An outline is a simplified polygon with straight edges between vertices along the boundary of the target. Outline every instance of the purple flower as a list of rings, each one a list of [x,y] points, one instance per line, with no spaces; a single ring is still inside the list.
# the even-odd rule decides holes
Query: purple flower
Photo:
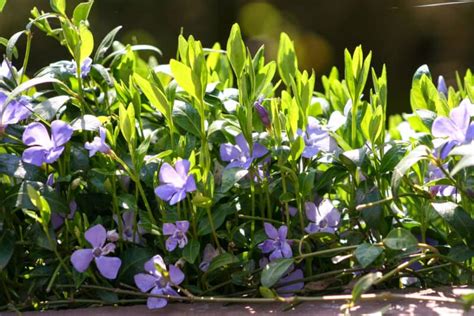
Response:
[[[98,224],[88,229],[85,233],[85,238],[94,248],[76,250],[71,257],[71,262],[76,270],[80,272],[86,271],[92,260],[94,260],[101,275],[108,279],[116,279],[121,263],[121,259],[116,257],[106,257],[107,254],[115,251],[115,244],[111,243],[105,244],[107,236],[107,233],[105,229],[102,225]]]
[[[446,98],[448,95],[448,90],[444,77],[440,75],[438,78],[437,88],[438,92],[442,93]]]
[[[51,131],[52,135],[51,138],[43,124],[37,122],[31,123],[25,129],[22,139],[26,146],[30,146],[23,152],[22,159],[25,162],[40,166],[44,163],[54,163],[60,156],[64,149],[64,144],[70,140],[74,129],[66,123],[60,120],[56,120],[51,123]]]
[[[280,280],[276,285],[275,287],[278,294],[283,297],[289,297],[293,295],[293,292],[301,290],[304,288],[304,283],[302,280],[304,277],[303,272],[301,269],[297,269],[292,272],[291,272],[286,276],[280,279]],[[297,280],[301,280],[300,282],[296,282]],[[281,286],[277,286],[280,285],[281,283]],[[286,284],[289,283],[291,284]]]
[[[90,157],[94,156],[96,152],[101,152],[105,154],[106,154],[110,153],[111,149],[105,142],[106,140],[106,131],[103,127],[99,127],[99,133],[100,137],[95,136],[93,142],[86,142],[84,146],[88,151],[89,149],[89,157]]]
[[[432,136],[446,138],[447,140],[441,151],[441,157],[442,159],[446,158],[448,154],[454,146],[463,144],[474,140],[474,123],[470,123],[470,115],[474,108],[474,106],[468,99],[464,99],[459,106],[451,110],[449,118],[445,117],[437,117],[432,124]]]
[[[171,167],[168,163],[164,163],[161,167],[159,177],[161,185],[155,188],[155,194],[161,199],[165,201],[169,201],[170,205],[174,205],[185,198],[187,192],[192,192],[196,190],[196,184],[193,175],[189,175],[190,163],[188,160],[178,160],[175,164],[175,168]]]
[[[203,257],[202,261],[199,265],[200,270],[204,272],[206,272],[208,269],[210,265],[210,264],[215,257],[219,255],[219,252],[211,245],[213,244],[207,244],[205,248],[203,253]]]
[[[122,239],[126,241],[137,243],[141,242],[140,241],[140,235],[144,234],[145,232],[143,228],[141,227],[140,223],[137,223],[137,227],[134,235],[134,221],[135,213],[132,211],[127,211],[122,214]],[[119,225],[119,221],[116,215],[114,215],[113,218],[117,225]]]
[[[176,225],[171,223],[163,223],[163,235],[170,236],[166,241],[166,246],[167,250],[171,252],[171,251],[175,250],[178,245],[180,248],[184,248],[188,242],[188,238],[187,238],[186,234],[189,228],[189,221],[176,221]]]
[[[254,106],[264,126],[268,129],[272,128],[271,127],[271,124],[268,111],[262,106],[263,98],[259,98],[254,104]]]
[[[432,195],[435,196],[442,196],[447,197],[451,196],[456,193],[456,187],[449,185],[434,185],[429,188]],[[434,165],[430,164],[428,167],[428,177],[426,180],[427,182],[432,181],[439,179],[445,178],[446,177],[444,173],[442,172],[440,168]],[[448,164],[446,164],[442,167],[446,168]]]
[[[258,143],[254,143],[253,148],[252,155],[250,155],[250,151],[249,146],[243,135],[244,134],[240,134],[235,137],[236,145],[229,143],[221,144],[220,149],[220,153],[222,161],[227,161],[231,162],[224,168],[228,169],[231,168],[235,168],[248,169],[254,160],[262,157],[268,153],[268,150],[263,146]]]
[[[305,143],[305,147],[303,151],[302,156],[306,158],[311,158],[318,154],[320,151],[327,152],[333,152],[337,147],[335,140],[330,136],[328,131],[323,129],[317,120],[313,117],[309,116],[308,119],[308,125],[305,132],[298,128],[297,134],[302,137]]]
[[[291,247],[287,240],[287,236],[288,226],[283,225],[277,230],[274,226],[268,223],[264,223],[264,227],[266,235],[270,238],[257,246],[262,250],[263,253],[271,253],[269,257],[270,261],[281,258],[291,258],[293,255]]]
[[[310,234],[321,232],[334,233],[339,225],[340,219],[340,214],[338,210],[334,207],[330,200],[324,199],[317,208],[314,202],[305,202],[305,208],[306,216],[311,222],[305,229],[306,232]]]
[[[171,287],[174,285],[178,285],[183,281],[185,276],[181,270],[174,265],[169,265],[169,271],[166,270],[166,266],[161,256],[157,255],[145,263],[144,268],[147,273],[139,273],[134,276],[135,283],[140,290],[145,293],[151,290],[150,294],[161,295],[179,296],[177,292]],[[166,298],[149,297],[147,300],[147,307],[150,309],[156,309],[164,307],[168,304]]]
[[[51,214],[51,222],[55,230],[59,228],[63,225],[66,218],[69,219],[73,219],[75,213],[77,209],[77,204],[74,199],[69,204],[69,209],[70,211],[68,215],[62,214],[63,213],[58,213],[53,211]]]
[[[5,130],[7,126],[11,124],[15,124],[22,120],[27,118],[32,114],[31,107],[32,107],[28,100],[24,97],[19,97],[21,98],[15,100],[11,100],[8,104],[4,104],[9,96],[5,93],[0,90],[0,134]]]
[[[81,67],[81,77],[84,78],[88,75],[91,69],[92,64],[92,60],[89,56],[82,62]],[[76,75],[77,71],[77,66],[75,61],[71,61],[66,63],[66,71],[72,75]]]

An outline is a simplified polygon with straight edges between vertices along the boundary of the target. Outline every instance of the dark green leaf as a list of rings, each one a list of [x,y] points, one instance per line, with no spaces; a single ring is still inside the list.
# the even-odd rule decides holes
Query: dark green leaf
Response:
[[[132,248],[124,249],[121,256],[122,262],[118,279],[127,284],[134,284],[133,278],[135,274],[144,272],[144,263],[153,257],[154,254],[152,252],[149,248],[133,247]]]
[[[403,177],[408,171],[411,167],[421,160],[425,160],[429,158],[431,152],[429,148],[424,145],[420,145],[414,149],[397,164],[395,168],[393,173],[391,182],[392,186],[392,192],[394,196],[397,196],[398,188]]]
[[[12,256],[14,251],[15,243],[15,238],[14,233],[13,233],[9,231],[5,231],[0,239],[0,272],[6,267]]]
[[[185,260],[191,264],[193,264],[197,258],[199,254],[200,248],[200,244],[198,240],[191,239],[183,250],[183,256]]]
[[[31,180],[41,180],[45,177],[42,176],[40,168],[30,164],[23,162],[20,157],[10,154],[0,154],[0,174],[5,174],[15,178]]]
[[[440,216],[450,225],[452,229],[456,232],[463,238],[464,238],[472,243],[474,240],[474,221],[468,213],[460,206],[455,203],[451,202],[446,202],[442,203],[432,203],[433,207]]]
[[[224,193],[228,191],[230,189],[240,180],[249,173],[248,172],[248,171],[244,169],[236,168],[231,168],[227,169],[224,169],[223,175],[222,177],[221,192]]]
[[[44,120],[49,121],[53,120],[56,114],[61,107],[70,100],[70,96],[57,96],[48,99],[34,106],[33,111]]]
[[[355,256],[358,261],[363,268],[367,267],[375,261],[380,255],[383,251],[382,247],[376,246],[368,243],[364,243],[357,247],[357,248],[354,253]]]
[[[283,259],[278,259],[271,262],[266,265],[263,269],[261,276],[261,284],[265,287],[270,288],[278,282],[282,277],[282,276],[286,274],[290,266],[294,264],[294,260],[291,258],[281,258]]]
[[[232,254],[228,253],[223,253],[212,260],[208,269],[207,273],[209,273],[218,269],[225,266],[239,262],[238,258]]]

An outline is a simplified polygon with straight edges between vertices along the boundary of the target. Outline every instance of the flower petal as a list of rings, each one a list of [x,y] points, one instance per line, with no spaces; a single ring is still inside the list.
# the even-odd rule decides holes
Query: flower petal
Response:
[[[103,246],[105,242],[107,234],[106,233],[106,229],[100,224],[98,224],[88,229],[85,233],[85,238],[94,248]]]
[[[74,130],[73,129],[70,125],[63,121],[59,120],[56,120],[51,123],[51,125],[52,139],[56,147],[57,146],[61,146],[68,142],[70,139],[72,135]]]
[[[183,200],[186,196],[186,192],[184,188],[179,190],[172,196],[172,197],[170,201],[169,200],[170,205],[174,205],[179,202]]]
[[[92,249],[81,249],[74,251],[74,252],[71,256],[71,262],[75,269],[79,272],[85,272],[93,259],[93,254]]]
[[[189,161],[184,159],[177,160],[174,166],[177,173],[184,179],[186,178],[189,172],[190,167],[190,163]]]
[[[62,146],[54,148],[53,148],[46,152],[45,161],[46,163],[50,164],[56,161],[61,155],[64,150],[64,147]]]
[[[147,300],[147,307],[150,309],[157,309],[165,307],[167,304],[167,300],[163,298],[149,297]],[[161,289],[157,287],[155,287],[151,292],[152,294],[159,295],[163,295],[163,289]]]
[[[166,243],[166,249],[170,252],[174,251],[176,248],[178,244],[178,242],[177,238],[171,237],[170,237],[166,240],[165,245]]]
[[[25,145],[30,146],[40,146],[46,148],[52,148],[53,144],[48,133],[48,132],[43,124],[36,122],[29,124],[23,132],[22,139]]]
[[[264,225],[265,232],[268,237],[272,239],[277,239],[278,237],[278,232],[274,226],[272,224],[268,223],[265,222]]]
[[[464,135],[466,134],[469,125],[470,119],[469,106],[467,102],[461,102],[459,106],[451,110],[450,114],[450,118],[453,122]]]
[[[166,270],[166,266],[164,262],[162,257],[160,255],[156,255],[153,257],[144,264],[144,270],[152,274],[161,275],[161,273],[154,273],[160,271],[156,271],[155,265],[158,265],[162,270]]]
[[[242,153],[247,154],[249,153],[249,146],[247,141],[242,133],[235,137],[235,141],[238,146],[239,146]]]
[[[47,150],[46,150],[39,146],[35,146],[25,149],[22,155],[22,159],[24,162],[32,164],[37,166],[41,166],[45,160],[45,156],[47,155]]]
[[[155,194],[161,199],[165,201],[169,201],[176,192],[178,190],[172,185],[168,184],[164,184],[155,188]]]
[[[283,242],[281,246],[281,250],[283,257],[287,258],[291,258],[293,255],[292,250],[290,246],[287,242]]]
[[[180,178],[180,177],[176,171],[171,165],[167,163],[163,163],[163,164],[160,169],[159,176],[160,183],[164,183],[173,184],[176,180]]]
[[[176,223],[176,227],[184,233],[186,233],[188,230],[190,225],[189,221],[183,220],[185,221],[177,221]]]
[[[262,243],[258,245],[258,247],[263,253],[267,253],[271,252],[276,249],[275,248],[273,240],[269,239],[267,239]]]
[[[305,211],[307,219],[313,222],[316,222],[317,212],[317,208],[314,202],[305,202]]]
[[[283,225],[279,227],[278,232],[278,236],[280,239],[281,241],[286,240],[288,229],[289,228],[285,225]]]
[[[183,281],[185,277],[184,273],[177,267],[174,265],[169,265],[169,276],[171,281],[174,285],[178,285],[183,282]]]
[[[187,178],[187,180],[184,187],[186,192],[193,192],[197,190],[195,180],[193,175],[189,175]]]
[[[451,137],[457,134],[459,134],[459,131],[457,127],[452,120],[449,119],[445,117],[437,117],[434,121],[432,125],[432,135],[436,137]]]
[[[220,145],[220,155],[222,160],[225,161],[229,161],[237,159],[240,157],[240,150],[235,146],[229,143],[225,143]]]
[[[253,158],[257,159],[258,158],[262,157],[268,153],[268,151],[266,147],[258,143],[255,143],[253,146]]]
[[[139,273],[134,276],[134,280],[137,287],[143,292],[148,292],[149,290],[155,286],[155,282],[158,281],[156,277],[152,275],[143,273]]]
[[[108,279],[114,279],[116,278],[121,265],[121,259],[116,257],[111,257],[101,256],[96,258],[95,257],[95,261],[98,269],[102,276],[103,276]]]
[[[281,279],[278,283],[282,284],[289,283],[294,281],[303,279],[304,277],[302,269],[298,269],[293,272],[292,272],[287,276]],[[294,283],[279,287],[277,285],[277,292],[292,292],[297,291],[303,289],[304,285],[303,281],[295,283]],[[281,293],[280,295],[284,297],[289,296],[291,296],[291,293]]]
[[[176,230],[177,229],[175,224],[171,223],[164,223],[163,226],[163,235],[167,236],[168,235],[172,235]]]

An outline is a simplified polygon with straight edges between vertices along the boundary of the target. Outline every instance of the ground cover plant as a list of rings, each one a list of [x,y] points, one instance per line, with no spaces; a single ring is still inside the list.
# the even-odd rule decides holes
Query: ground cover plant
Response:
[[[292,39],[282,32],[276,60],[267,61],[263,47],[253,54],[245,47],[238,25],[233,25],[226,45],[206,48],[192,36],[179,35],[176,59],[162,60],[159,49],[148,45],[125,45],[115,40],[119,26],[102,39],[94,38],[87,20],[92,0],[67,9],[65,0],[51,0],[51,12],[32,11],[32,17],[25,29],[0,42],[6,48],[0,74],[0,308],[4,310],[46,309],[97,305],[146,303],[150,309],[162,308],[170,301],[264,302],[277,301],[292,304],[325,299],[324,294],[351,294],[335,297],[353,303],[369,297],[363,293],[373,289],[389,291],[395,288],[472,284],[474,249],[474,170],[474,78],[469,70],[462,76],[458,74],[456,87],[448,87],[441,75],[435,84],[427,66],[420,67],[414,74],[411,91],[412,113],[387,117],[387,68],[371,69],[371,53],[363,53],[362,47],[344,53],[345,67],[340,73],[335,67],[318,88],[315,73],[299,69]],[[28,61],[35,57],[33,34],[40,31],[58,40],[58,49],[66,49],[72,57],[37,69],[28,69]],[[18,59],[17,43],[21,39],[27,43],[23,59]],[[468,294],[458,300],[469,306],[474,297]]]

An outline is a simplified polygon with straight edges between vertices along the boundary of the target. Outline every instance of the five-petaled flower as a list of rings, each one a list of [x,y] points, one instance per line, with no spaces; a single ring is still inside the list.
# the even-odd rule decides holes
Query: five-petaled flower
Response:
[[[337,147],[335,140],[330,135],[328,131],[322,128],[318,121],[314,117],[308,116],[308,124],[305,132],[298,128],[297,134],[302,137],[305,143],[305,147],[302,154],[303,158],[311,158],[318,154],[320,151],[325,152],[333,152]]]
[[[196,186],[194,176],[189,174],[190,164],[189,160],[177,160],[174,168],[166,162],[162,165],[159,173],[159,177],[161,185],[155,188],[155,194],[161,199],[165,201],[169,201],[170,205],[173,205],[186,198],[186,192],[192,192],[196,190]]]
[[[433,121],[432,128],[432,135],[435,137],[446,138],[447,140],[441,150],[441,157],[442,159],[446,158],[449,153],[454,146],[471,142],[474,138],[474,123],[470,123],[470,119],[471,115],[474,111],[474,106],[468,99],[464,99],[459,106],[451,110],[449,118],[445,117],[438,117]]]
[[[166,249],[171,252],[171,251],[175,250],[178,245],[180,248],[184,248],[188,242],[188,239],[186,235],[190,225],[189,221],[183,220],[185,221],[176,221],[176,224],[170,223],[163,223],[163,235],[170,236],[166,241]]]
[[[95,136],[93,141],[91,142],[86,142],[84,146],[86,148],[85,149],[89,150],[89,157],[95,156],[96,152],[101,152],[105,154],[110,154],[111,150],[110,146],[105,142],[106,140],[106,132],[105,128],[101,127],[99,127],[99,133],[100,137],[96,136]]]
[[[140,243],[140,236],[144,234],[145,232],[140,222],[136,222],[136,232],[134,227],[135,225],[135,216],[136,216],[134,211],[125,211],[122,215],[122,239],[129,242]],[[117,225],[120,227],[118,216],[114,215],[113,218]]]
[[[38,122],[30,123],[26,128],[23,134],[22,138],[25,145],[30,146],[23,152],[22,159],[25,162],[40,166],[44,163],[53,163],[58,159],[64,150],[64,146],[70,139],[74,129],[66,123],[60,120],[56,120],[51,123],[51,138],[44,125]]]
[[[106,257],[107,254],[114,252],[116,246],[112,243],[105,243],[107,238],[107,233],[105,229],[102,225],[98,224],[88,229],[85,233],[85,238],[94,248],[76,250],[71,257],[71,262],[76,270],[80,272],[85,272],[89,266],[92,260],[94,260],[101,275],[108,279],[116,279],[121,263],[121,259],[116,257]]]
[[[29,101],[24,97],[20,97],[19,99],[11,100],[7,105],[6,102],[8,95],[0,90],[0,134],[6,129],[8,125],[18,123],[18,122],[27,118],[31,115],[32,111],[31,109],[32,107]]]
[[[284,225],[280,226],[278,230],[272,225],[268,223],[264,223],[264,227],[266,235],[270,238],[257,246],[262,250],[263,253],[271,253],[269,257],[270,261],[281,258],[291,258],[293,255],[291,247],[287,239],[287,235],[288,227]]]
[[[140,273],[135,275],[134,278],[135,283],[140,290],[145,293],[151,290],[150,294],[159,295],[164,295],[179,296],[177,292],[171,286],[179,285],[184,279],[184,274],[176,265],[169,265],[168,272],[162,257],[157,255],[145,263],[144,268],[147,273]],[[154,309],[161,308],[167,305],[167,301],[165,298],[149,297],[147,300],[147,307],[150,309]]]
[[[233,168],[248,169],[254,160],[262,157],[266,155],[268,151],[264,146],[258,143],[254,143],[253,146],[252,154],[251,156],[249,146],[243,135],[244,134],[240,134],[235,137],[236,145],[228,143],[221,144],[220,149],[220,153],[222,161],[227,161],[231,162],[226,166],[226,169]]]
[[[89,57],[88,57],[82,62],[81,67],[81,77],[84,78],[88,75],[91,69],[92,63],[93,60]],[[65,67],[67,72],[73,75],[76,75],[77,71],[77,66],[75,61],[71,61],[66,63]]]
[[[305,209],[306,215],[310,223],[305,229],[306,232],[310,234],[320,232],[334,233],[339,225],[340,219],[340,215],[339,211],[335,208],[330,200],[325,199],[320,202],[318,207],[312,202],[305,202]]]

